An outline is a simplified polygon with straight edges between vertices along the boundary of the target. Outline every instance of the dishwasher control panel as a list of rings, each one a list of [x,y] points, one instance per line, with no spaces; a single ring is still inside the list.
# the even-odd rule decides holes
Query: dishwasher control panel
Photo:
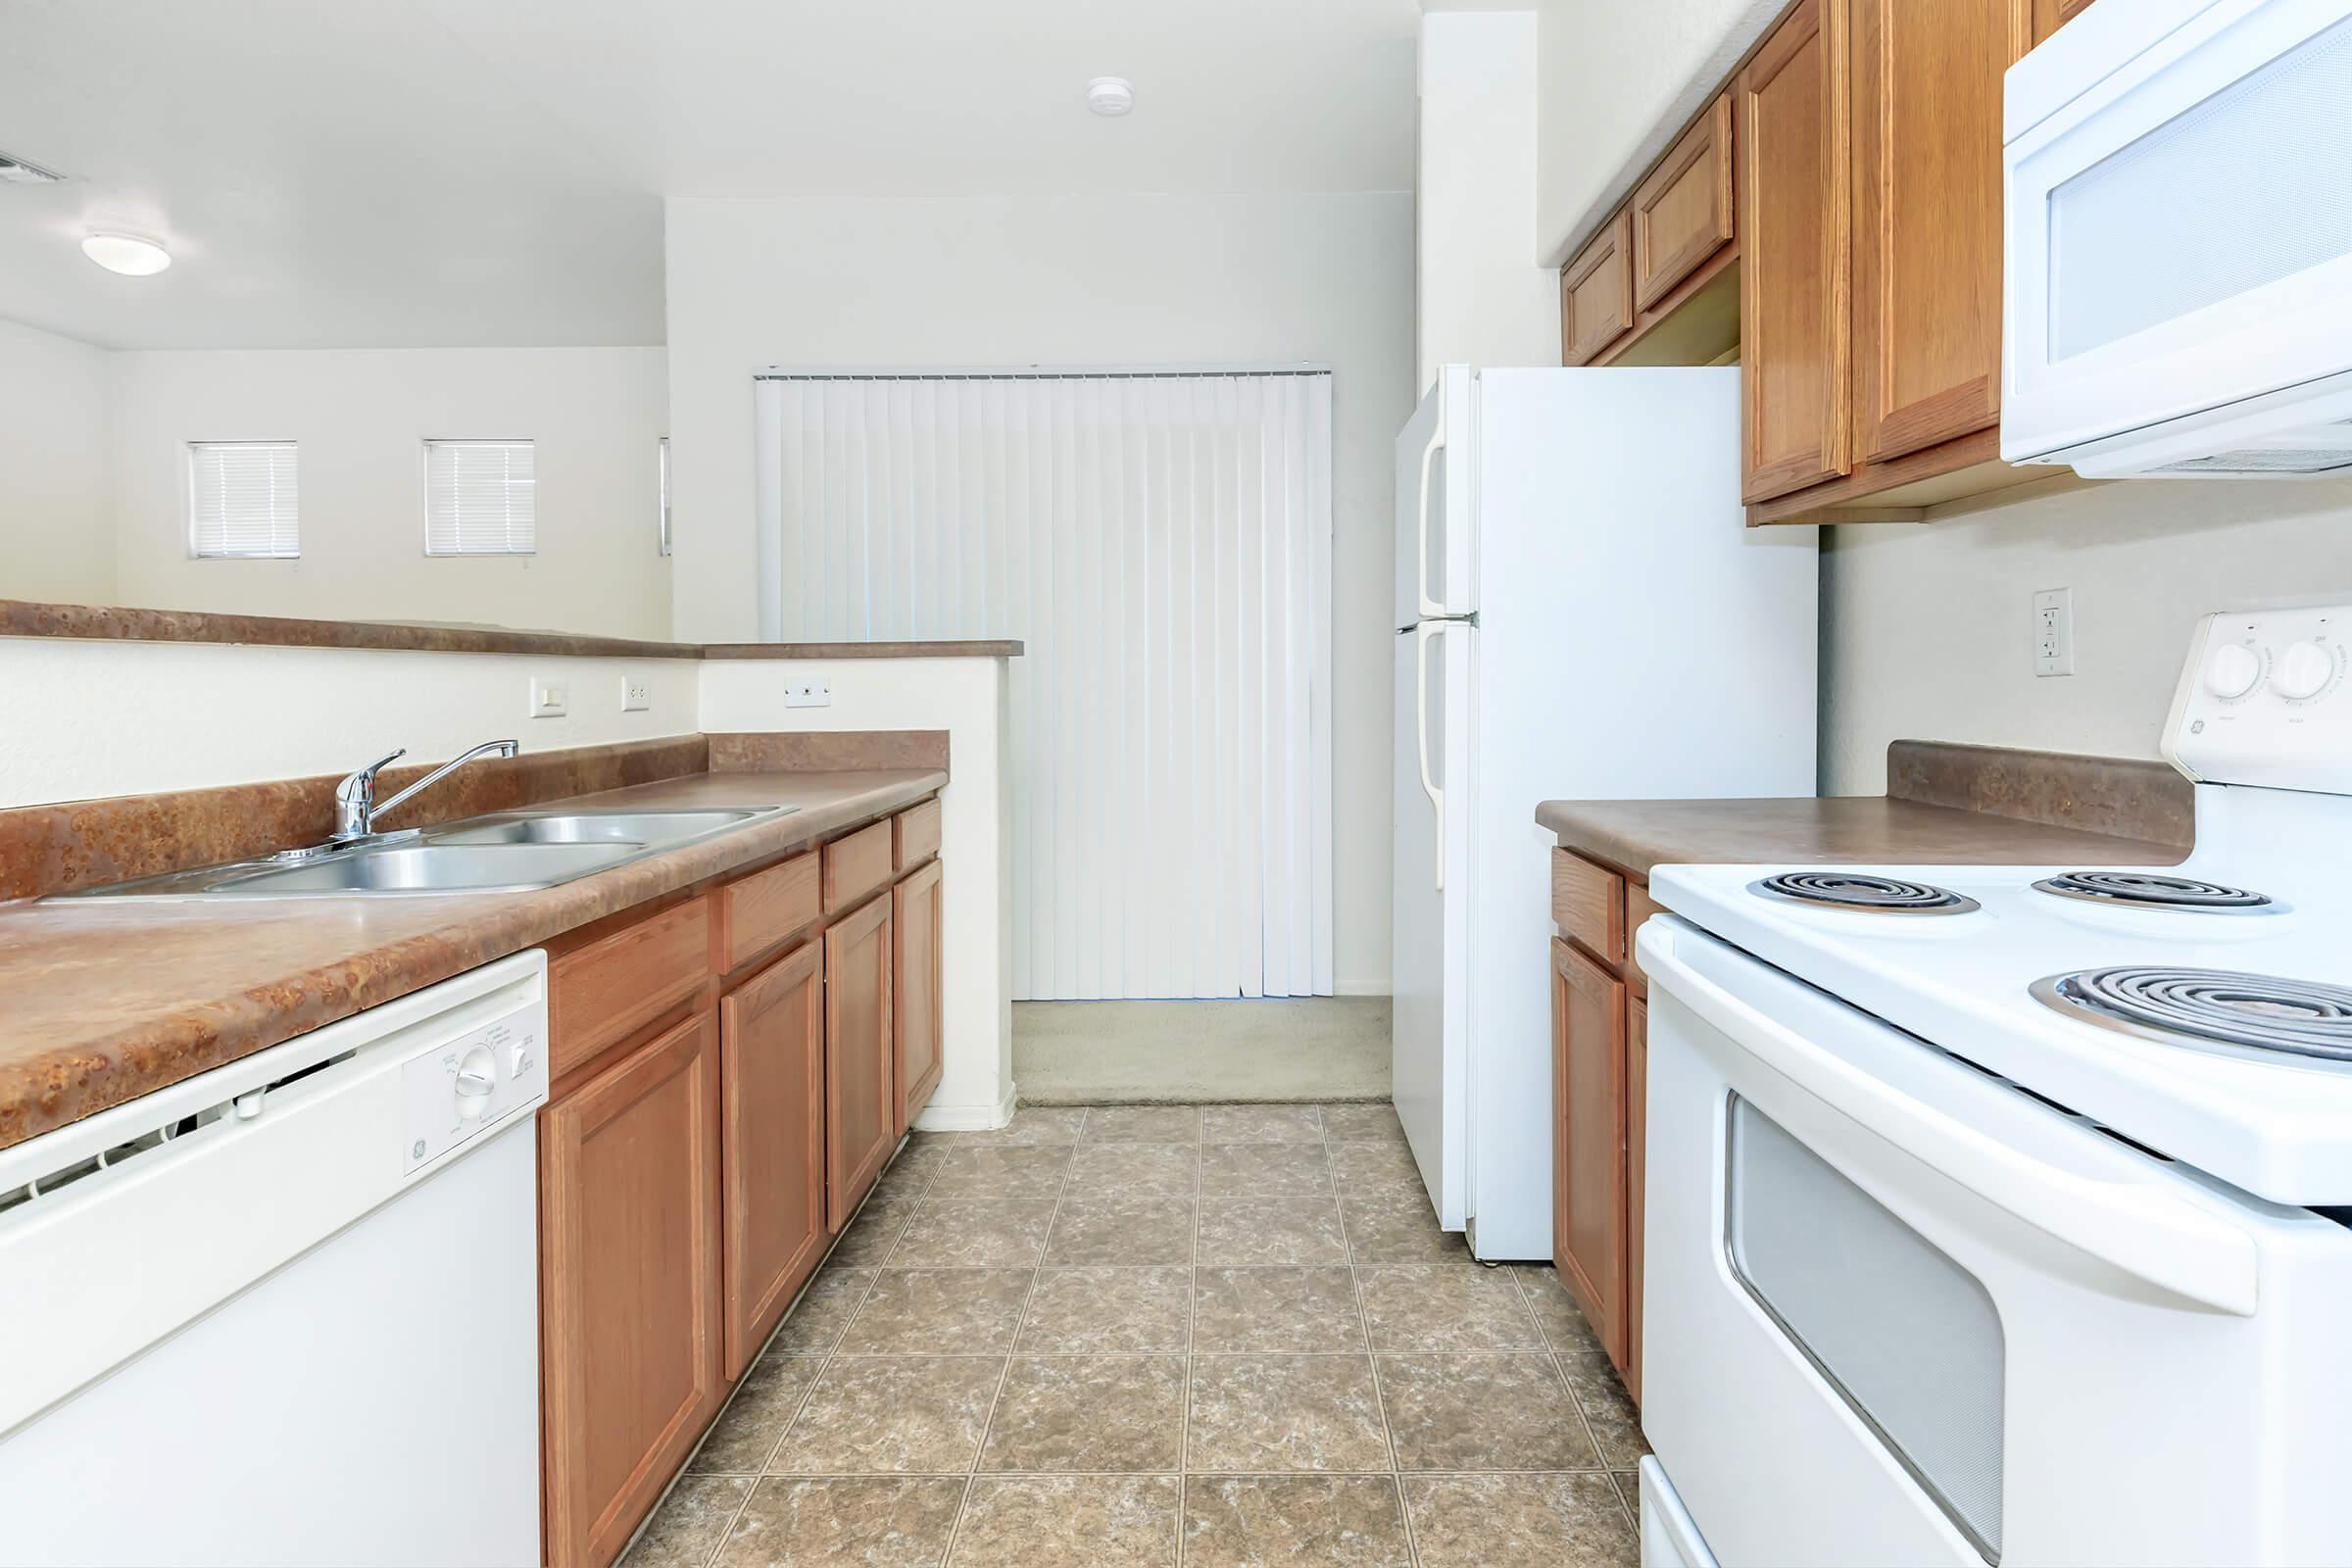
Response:
[[[528,1006],[414,1055],[404,1066],[404,1173],[417,1170],[514,1111],[543,1102],[547,1088],[544,1010]]]

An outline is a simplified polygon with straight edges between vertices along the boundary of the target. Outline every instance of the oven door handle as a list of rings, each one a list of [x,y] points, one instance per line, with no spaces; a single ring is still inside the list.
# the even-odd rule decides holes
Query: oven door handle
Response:
[[[2184,1301],[2230,1314],[2252,1317],[2257,1305],[2258,1260],[2252,1238],[2216,1216],[2163,1192],[2092,1179],[2034,1158],[1901,1092],[1809,1041],[1715,983],[1673,953],[1671,940],[1643,941],[1640,959],[1649,979],[1759,1060],[1829,1106],[2007,1213],[2095,1259]]]

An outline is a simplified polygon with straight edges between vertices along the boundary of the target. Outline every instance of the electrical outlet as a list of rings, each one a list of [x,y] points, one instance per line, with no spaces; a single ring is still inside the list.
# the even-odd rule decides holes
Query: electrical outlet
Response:
[[[831,699],[829,680],[821,677],[797,680],[789,686],[786,699],[786,708],[812,708],[829,707]]]
[[[637,673],[624,673],[621,682],[621,710],[626,711],[641,711],[650,709],[650,684],[646,677]]]
[[[536,718],[564,716],[568,711],[567,687],[564,682],[534,676],[530,683],[530,716]]]
[[[2071,588],[2037,591],[2034,596],[2034,669],[2037,676],[2072,676],[2075,672],[2075,643]]]

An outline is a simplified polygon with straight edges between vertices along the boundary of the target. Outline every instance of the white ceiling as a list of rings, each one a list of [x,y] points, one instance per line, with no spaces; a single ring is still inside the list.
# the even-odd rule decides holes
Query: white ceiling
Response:
[[[1403,189],[1412,181],[1414,0],[0,0],[0,149],[74,176],[60,187],[0,186],[0,315],[113,348],[655,344],[662,340],[662,196]],[[80,256],[77,239],[92,227],[163,239],[176,265],[151,279],[114,277]],[[1101,74],[1136,81],[1136,114],[1106,121],[1085,111],[1084,82]]]

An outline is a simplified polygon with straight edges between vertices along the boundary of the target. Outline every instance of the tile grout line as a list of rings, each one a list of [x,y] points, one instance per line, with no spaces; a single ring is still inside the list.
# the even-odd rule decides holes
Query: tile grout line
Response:
[[[1176,1568],[1183,1568],[1186,1551],[1185,1527],[1192,1475],[1190,1446],[1190,1424],[1198,1364],[1197,1327],[1200,1246],[1206,1161],[1205,1117],[1196,1108],[1196,1138],[1194,1143],[1193,1236],[1187,1270],[1187,1323],[1184,1361],[1184,1402],[1177,1438],[1177,1499],[1174,1514],[1174,1552],[1171,1560]]]
[[[814,1391],[831,1365],[832,1354],[829,1347],[827,1352],[818,1358],[819,1364],[793,1403],[791,1413],[779,1424],[776,1436],[760,1465],[760,1472],[751,1478],[752,1484],[745,1489],[744,1496],[730,1515],[725,1528],[717,1534],[713,1546],[704,1560],[704,1568],[709,1568],[716,1562],[735,1533],[760,1486],[769,1474],[776,1454],[806,1407]],[[836,1238],[808,1281],[805,1282],[792,1305],[778,1321],[746,1370],[744,1381],[767,1359],[773,1348],[775,1340],[781,1335],[786,1324],[805,1301],[808,1290],[822,1274],[833,1250],[838,1249],[840,1238]],[[871,1196],[869,1191],[868,1198],[861,1200],[841,1234],[845,1237],[862,1215]],[[697,1443],[696,1453],[708,1443],[718,1422],[714,1419],[711,1426]],[[893,1157],[893,1163],[914,1148],[909,1139]],[[649,1524],[657,1512],[667,1503],[668,1494],[646,1516]],[[926,1179],[923,1188],[914,1197],[918,1203],[922,1194],[928,1191],[930,1179]],[[853,1320],[857,1310],[862,1306],[865,1298],[861,1296],[850,1315]],[[878,1265],[874,1276],[867,1281],[868,1293],[879,1273]],[[729,1399],[728,1406],[741,1391],[741,1381]],[[722,1406],[719,1419],[723,1419],[726,1407]],[[846,1320],[842,1328],[845,1335],[849,1324]],[[894,1251],[897,1244],[895,1237],[890,1250]],[[645,1527],[640,1525],[640,1535]],[[886,1250],[885,1261],[889,1254]]]
[[[1054,1211],[1041,1238],[1020,1310],[1016,1315],[1000,1373],[965,1478],[963,1494],[940,1559],[943,1565],[951,1561],[972,1504],[972,1498],[996,1414],[1009,1377],[1010,1368],[1048,1257],[1056,1224],[1074,1173],[1078,1147],[1083,1141],[1085,1125],[1092,1109],[1080,1111],[1078,1141],[1071,1145],[1055,1194]]]
[[[1547,1354],[1595,1455],[1599,1473],[1610,1478],[1610,1486],[1618,1500],[1621,1515],[1632,1532],[1639,1547],[1639,1526],[1614,1477],[1608,1454],[1604,1451],[1575,1384],[1569,1378],[1559,1350],[1529,1298],[1529,1288],[1523,1279],[1513,1278],[1524,1307],[1536,1321],[1537,1329]],[[1583,1310],[1577,1306],[1580,1319]]]
[[[1363,1337],[1365,1359],[1371,1375],[1376,1405],[1390,1456],[1390,1483],[1396,1498],[1408,1563],[1418,1568],[1421,1560],[1409,1506],[1405,1494],[1400,1453],[1387,1405],[1379,1363],[1379,1352],[1374,1345],[1359,1268],[1355,1258],[1346,1205],[1339,1198],[1339,1178],[1336,1170],[1332,1171],[1333,1201],[1339,1216],[1351,1292],[1356,1299],[1359,1330]],[[1324,1126],[1326,1166],[1331,1165],[1329,1129]]]

